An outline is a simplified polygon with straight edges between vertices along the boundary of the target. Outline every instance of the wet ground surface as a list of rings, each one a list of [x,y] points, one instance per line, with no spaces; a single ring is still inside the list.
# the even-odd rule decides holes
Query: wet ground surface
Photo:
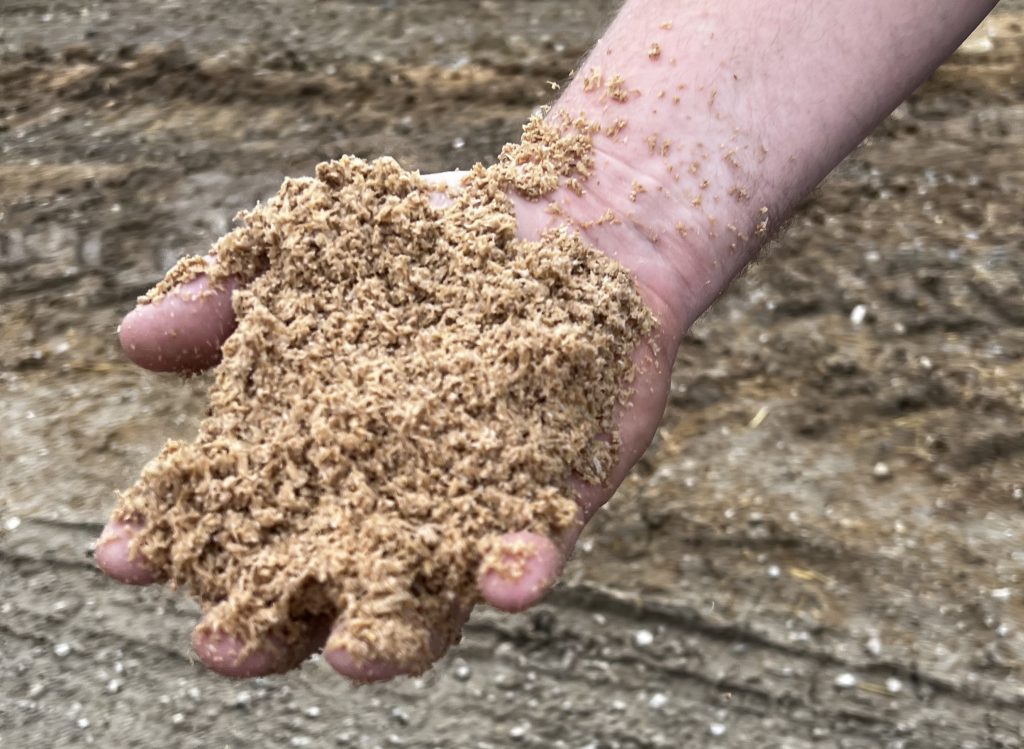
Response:
[[[191,662],[187,636],[196,608],[165,591],[122,588],[104,580],[91,563],[90,546],[114,497],[168,436],[189,437],[202,411],[205,382],[137,372],[119,354],[113,329],[134,298],[184,252],[200,252],[228,226],[233,213],[272,193],[284,175],[308,173],[317,161],[340,154],[391,155],[426,172],[489,160],[584,53],[610,11],[610,2],[322,3],[72,2],[15,0],[0,7],[0,689],[0,746],[663,747],[1015,747],[1024,745],[1024,258],[1024,3],[1009,3],[807,201],[775,247],[697,326],[679,353],[669,410],[652,450],[586,535],[563,583],[537,611],[516,618],[481,611],[470,623],[464,644],[425,678],[355,689],[317,661],[288,676],[242,683],[222,680]]]

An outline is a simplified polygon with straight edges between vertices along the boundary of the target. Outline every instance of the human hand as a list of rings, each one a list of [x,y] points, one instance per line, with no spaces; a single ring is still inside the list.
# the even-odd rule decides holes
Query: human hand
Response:
[[[615,248],[615,258],[634,273],[642,297],[660,323],[653,350],[636,352],[640,373],[631,402],[616,416],[622,443],[617,462],[606,486],[591,486],[577,480],[574,485],[579,506],[579,522],[556,540],[524,532],[505,537],[506,545],[528,546],[523,572],[514,581],[490,571],[479,574],[480,597],[499,609],[518,612],[534,604],[554,582],[584,523],[607,500],[649,443],[664,407],[671,364],[684,323],[663,300],[681,298],[679,274],[667,263],[659,261],[660,254],[642,234],[628,228],[613,244],[608,236],[595,236],[590,239]],[[230,285],[210,289],[204,276],[184,284],[159,301],[136,308],[121,325],[121,340],[129,358],[144,367],[158,371],[197,371],[216,364],[220,346],[234,329]],[[205,664],[222,674],[239,677],[257,676],[292,668],[325,644],[333,627],[344,627],[344,622],[308,622],[305,640],[289,648],[240,642],[233,638],[199,627],[193,637],[194,649]],[[125,583],[144,584],[157,579],[144,560],[130,554],[131,539],[141,526],[131,523],[111,522],[97,546],[97,561],[108,574]],[[327,650],[325,659],[342,674],[359,681],[386,680],[403,672],[397,663],[356,661],[343,650]],[[532,239],[558,219],[548,209],[549,203],[514,198],[519,234]],[[451,613],[455,621],[438,627],[432,649],[438,659],[451,644],[451,632],[458,632],[472,602],[464,602]],[[575,214],[601,216],[607,209],[601,201],[594,205],[574,205]],[[455,188],[461,175],[449,173],[427,179],[437,184]]]

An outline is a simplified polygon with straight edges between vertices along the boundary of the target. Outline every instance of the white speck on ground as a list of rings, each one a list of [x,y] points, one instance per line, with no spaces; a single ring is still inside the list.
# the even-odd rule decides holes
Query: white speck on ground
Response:
[[[850,688],[855,686],[858,681],[857,677],[851,673],[842,673],[837,676],[834,681],[835,685],[840,688]]]
[[[654,642],[654,634],[648,630],[639,630],[634,635],[634,641],[637,646],[642,647],[646,647],[650,645]]]

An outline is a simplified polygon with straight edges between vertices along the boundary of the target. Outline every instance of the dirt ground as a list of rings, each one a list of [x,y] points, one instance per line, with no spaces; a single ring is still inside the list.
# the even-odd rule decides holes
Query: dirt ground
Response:
[[[340,154],[391,155],[426,172],[491,159],[585,52],[613,7],[603,0],[360,2],[8,0],[0,5],[0,721],[0,747],[506,747],[922,747],[1024,747],[1024,235],[1024,2],[1007,2],[929,83],[893,115],[804,205],[774,249],[699,323],[679,353],[669,410],[654,445],[618,496],[588,531],[563,583],[534,612],[517,617],[478,611],[461,646],[424,678],[355,689],[316,660],[288,676],[233,683],[201,669],[188,654],[188,633],[197,609],[183,597],[117,586],[96,572],[89,549],[114,498],[167,437],[190,437],[202,411],[205,382],[139,372],[120,355],[114,333],[117,320],[179,254],[201,251],[228,226],[233,212],[273,193],[283,175],[308,173],[317,161]]]

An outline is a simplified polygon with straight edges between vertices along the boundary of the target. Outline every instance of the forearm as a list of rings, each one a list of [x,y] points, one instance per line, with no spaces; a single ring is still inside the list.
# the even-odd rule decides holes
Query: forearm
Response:
[[[679,315],[689,323],[714,300],[794,207],[881,120],[932,73],[995,5],[994,0],[778,0],[769,4],[751,0],[629,0],[552,112],[583,115],[603,128],[595,137],[595,172],[580,191],[562,190],[557,210],[577,221],[591,240],[614,255],[616,243],[648,240],[655,252],[667,255],[685,280],[686,300],[679,300]],[[597,223],[611,206],[617,220]]]

